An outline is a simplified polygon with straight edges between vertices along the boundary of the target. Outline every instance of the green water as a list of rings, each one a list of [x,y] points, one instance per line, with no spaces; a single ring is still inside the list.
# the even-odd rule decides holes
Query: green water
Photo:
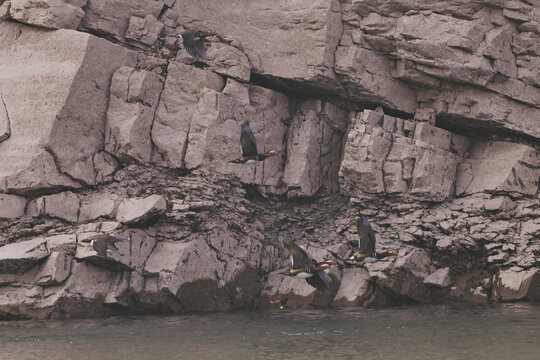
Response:
[[[0,322],[0,359],[78,359],[130,359],[179,359],[186,360],[221,359],[311,359],[487,359],[540,359],[540,305],[513,304],[504,306],[463,308],[441,306],[382,309],[285,310],[203,314],[198,315],[117,317],[97,320],[31,321]]]

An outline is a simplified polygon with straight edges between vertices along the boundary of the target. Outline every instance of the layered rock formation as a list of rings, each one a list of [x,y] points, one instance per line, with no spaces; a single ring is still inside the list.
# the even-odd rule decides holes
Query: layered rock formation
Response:
[[[0,0],[0,318],[95,316],[128,313],[201,311],[269,307],[269,299],[288,297],[288,306],[358,306],[459,301],[478,303],[540,299],[540,4],[537,0],[443,1],[267,1],[263,3],[240,1]],[[318,293],[304,282],[281,275],[288,260],[280,241],[287,236],[303,244],[316,259],[336,258],[339,266],[329,271],[334,280],[327,294]],[[378,236],[378,250],[398,250],[398,257],[359,267],[344,261],[357,246],[356,219],[360,211],[370,219]],[[283,153],[255,165],[239,166],[226,163],[239,155],[239,124],[249,119],[261,151],[275,149]],[[222,41],[214,37],[205,62],[193,59],[179,46],[175,34],[187,28],[213,29],[224,36]],[[100,233],[131,234],[132,243],[122,243],[105,258],[95,254],[89,239]]]

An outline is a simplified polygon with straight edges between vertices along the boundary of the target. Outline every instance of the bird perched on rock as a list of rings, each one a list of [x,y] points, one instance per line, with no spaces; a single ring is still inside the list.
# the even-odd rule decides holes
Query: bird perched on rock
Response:
[[[311,256],[302,248],[289,239],[285,239],[283,242],[288,250],[291,262],[291,267],[285,273],[285,275],[306,280],[307,283],[321,292],[327,292],[327,284],[332,281],[329,275],[323,270],[331,268],[336,262],[332,260],[326,260],[322,262],[318,262],[311,258]]]
[[[277,151],[271,150],[271,151],[260,154],[257,149],[256,140],[248,122],[246,120],[241,126],[241,134],[240,139],[242,151],[242,155],[240,158],[229,161],[229,163],[234,163],[249,164],[262,161],[269,157],[281,154]]]
[[[193,57],[199,57],[205,60],[206,56],[206,48],[210,45],[210,41],[205,38],[209,36],[214,36],[218,35],[215,32],[198,30],[187,30],[178,34],[178,35],[186,51]]]
[[[357,228],[359,239],[359,245],[360,253],[349,258],[349,260],[355,260],[362,263],[362,264],[375,262],[382,258],[390,256],[397,256],[397,252],[393,251],[387,251],[379,253],[375,252],[375,246],[376,240],[374,232],[369,221],[361,214],[357,223]]]
[[[112,246],[117,252],[118,250],[115,244],[116,242],[123,241],[131,241],[131,236],[125,237],[118,237],[106,234],[102,235],[96,236],[91,239],[91,245],[98,255],[103,257],[107,257],[107,249]]]

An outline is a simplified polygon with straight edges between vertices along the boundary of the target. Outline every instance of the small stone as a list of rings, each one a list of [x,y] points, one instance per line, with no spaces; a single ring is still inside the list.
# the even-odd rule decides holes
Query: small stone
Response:
[[[449,237],[445,237],[437,241],[436,246],[438,248],[442,250],[447,248],[453,244],[453,239]]]
[[[164,197],[160,195],[152,195],[145,198],[137,198],[127,199],[121,202],[119,206],[116,218],[119,221],[125,224],[133,224],[143,222],[166,211],[166,201]]]
[[[508,211],[514,208],[515,206],[514,202],[509,198],[507,197],[497,197],[486,201],[484,205],[485,209],[489,211]]]
[[[500,253],[488,257],[488,262],[491,263],[500,263],[507,259],[507,254],[503,252],[500,252]]]
[[[504,244],[502,248],[503,251],[513,251],[517,248],[516,247],[515,245],[510,243],[511,244]]]
[[[431,274],[424,280],[424,284],[431,285],[437,287],[444,288],[450,286],[451,282],[451,279],[449,275],[450,267],[445,267],[447,268],[442,268],[437,270]]]

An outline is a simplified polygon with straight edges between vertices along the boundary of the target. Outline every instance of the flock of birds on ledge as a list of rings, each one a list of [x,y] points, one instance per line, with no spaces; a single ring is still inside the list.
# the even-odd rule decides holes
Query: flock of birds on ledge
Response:
[[[309,285],[324,293],[328,290],[328,285],[332,280],[326,271],[336,265],[335,260],[326,260],[319,262],[311,257],[303,246],[297,244],[289,239],[284,239],[283,243],[288,251],[290,259],[290,268],[282,274],[300,279],[305,279]],[[376,238],[370,222],[361,214],[357,223],[357,228],[359,239],[359,252],[347,259],[362,264],[375,262],[382,258],[390,256],[398,256],[396,251],[375,252]],[[269,157],[281,154],[274,150],[262,153],[258,152],[256,140],[248,122],[244,122],[241,126],[241,134],[240,139],[242,154],[239,158],[229,161],[229,163],[244,164],[250,164],[260,162]],[[226,41],[215,32],[196,30],[188,30],[178,35],[183,44],[186,51],[193,57],[206,58],[206,48],[211,44],[205,37],[214,36],[222,41]],[[112,248],[118,251],[115,243],[122,241],[131,241],[131,237],[120,237],[106,234],[92,238],[90,244],[100,257],[107,257],[107,249]],[[271,303],[279,304],[281,308],[286,307],[287,299],[282,300],[272,300]]]

